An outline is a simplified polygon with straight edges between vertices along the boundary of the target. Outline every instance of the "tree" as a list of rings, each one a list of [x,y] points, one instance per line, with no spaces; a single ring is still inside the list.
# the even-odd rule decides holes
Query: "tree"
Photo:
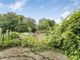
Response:
[[[18,17],[17,17],[16,13],[11,13],[13,12],[5,14],[2,15],[2,19],[0,20],[1,24],[0,22],[0,27],[4,30],[8,30],[6,29],[14,31],[15,27],[16,26],[18,21]]]
[[[34,19],[25,17],[21,15],[17,15],[16,13],[10,12],[6,14],[1,14],[0,17],[0,29],[1,27],[3,31],[10,30],[8,31],[12,30],[11,31],[24,32],[30,32],[28,31],[33,32],[36,30],[36,23]]]
[[[63,50],[67,55],[68,53],[68,55],[70,58],[70,60],[79,60],[80,58],[80,51],[79,53],[80,49],[80,10],[77,10],[75,11],[69,15],[69,16],[62,20],[64,21],[58,26],[56,26],[50,35],[48,40],[50,40],[49,45],[50,43],[51,47],[53,47]]]
[[[19,22],[15,28],[16,31],[21,32],[34,32],[36,29],[36,23],[34,19],[30,18],[26,18],[28,17],[24,18],[21,22]]]
[[[48,19],[44,18],[43,18],[39,20],[38,26],[40,30],[43,30],[48,29],[54,26],[55,25],[55,21],[53,20]]]
[[[30,18],[26,18],[26,23],[28,27],[28,30],[31,32],[35,32],[36,30],[36,21],[34,19]]]

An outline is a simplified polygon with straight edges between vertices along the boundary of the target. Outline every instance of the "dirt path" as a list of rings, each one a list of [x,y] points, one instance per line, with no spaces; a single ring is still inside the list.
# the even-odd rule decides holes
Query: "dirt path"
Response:
[[[68,60],[66,56],[60,53],[55,52],[50,50],[48,50],[41,52],[37,52],[35,53],[31,52],[29,48],[9,48],[11,49],[7,49],[5,50],[0,52],[0,60]]]

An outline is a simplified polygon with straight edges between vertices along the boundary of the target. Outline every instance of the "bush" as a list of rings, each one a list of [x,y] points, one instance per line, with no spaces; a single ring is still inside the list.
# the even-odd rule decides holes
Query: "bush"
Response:
[[[66,18],[64,20],[61,25],[54,27],[54,29],[49,36],[48,41],[49,39],[49,46],[52,48],[56,48],[61,50],[65,52],[65,54],[67,54],[70,60],[79,60],[80,58],[80,10],[78,11],[76,11]]]
[[[19,33],[15,32],[10,32],[9,38],[12,40],[13,39],[19,39]]]
[[[17,39],[14,39],[10,41],[8,45],[10,46],[8,47],[16,47],[21,45],[21,41]]]
[[[22,39],[22,43],[25,47],[28,46],[33,46],[31,47],[35,46],[33,47],[37,46],[38,40],[34,39],[36,38],[32,36],[26,36],[26,37],[23,41]]]

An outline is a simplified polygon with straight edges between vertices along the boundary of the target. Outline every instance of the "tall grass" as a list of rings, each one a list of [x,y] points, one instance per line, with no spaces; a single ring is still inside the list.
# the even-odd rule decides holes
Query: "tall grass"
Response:
[[[33,36],[33,35],[28,36],[26,35],[27,36],[24,35],[20,36],[21,33],[15,32],[10,32],[7,30],[4,36],[4,41],[2,45],[2,34],[1,36],[2,32],[1,30],[0,33],[0,48],[4,47],[5,48],[12,47],[16,47],[20,46],[25,47],[29,47],[33,49],[31,50],[36,50],[33,48],[37,48],[35,49],[39,50],[43,48],[46,48],[47,44],[48,43],[46,38],[43,39],[45,40],[38,40],[38,38]],[[24,37],[26,38],[23,38]],[[21,40],[21,38],[22,38],[22,39]]]
[[[2,42],[2,36],[1,33],[2,35],[2,30],[0,28],[0,46]]]

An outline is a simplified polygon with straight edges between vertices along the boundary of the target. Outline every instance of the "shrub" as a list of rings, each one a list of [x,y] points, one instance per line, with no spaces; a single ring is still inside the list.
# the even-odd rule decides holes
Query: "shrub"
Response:
[[[26,36],[26,37],[23,41],[22,39],[22,44],[25,46],[36,46],[38,41],[39,40],[37,40],[32,36]]]
[[[10,41],[8,45],[10,46],[8,47],[16,47],[21,45],[21,41],[17,39],[14,39]]]

